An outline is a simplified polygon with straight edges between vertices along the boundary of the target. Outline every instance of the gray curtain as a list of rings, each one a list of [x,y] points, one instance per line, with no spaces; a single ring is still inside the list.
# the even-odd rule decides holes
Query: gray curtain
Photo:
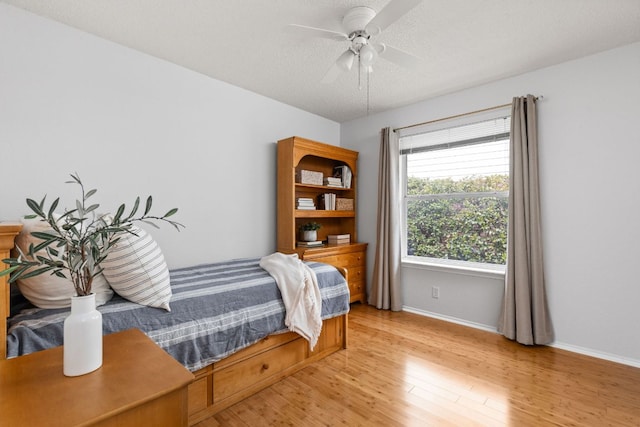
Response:
[[[529,96],[513,98],[511,124],[509,213],[507,253],[507,267],[505,281],[505,291],[501,314],[498,324],[498,331],[508,338],[527,345],[540,344],[550,344],[553,340],[553,331],[546,298],[544,277],[538,170],[536,97]]]
[[[380,309],[402,310],[400,283],[401,237],[399,198],[399,147],[397,135],[391,128],[384,128],[382,132],[379,160],[378,194],[377,234],[372,286],[368,299],[368,303]]]

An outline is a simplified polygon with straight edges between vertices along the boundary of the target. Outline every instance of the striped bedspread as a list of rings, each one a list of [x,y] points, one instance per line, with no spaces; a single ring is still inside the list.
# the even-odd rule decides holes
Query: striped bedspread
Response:
[[[271,334],[286,332],[284,305],[276,283],[266,271],[259,267],[259,258],[233,260],[227,262],[170,270],[172,294],[171,312],[132,303],[116,295],[106,304],[97,308],[103,315],[103,330],[105,334],[133,328],[140,329],[190,371],[198,370],[258,341]],[[69,315],[69,309],[38,309],[31,306],[23,309],[8,319],[7,353],[9,358],[56,346],[61,345],[64,319]],[[349,292],[345,280],[335,268],[327,264],[307,262],[317,275],[322,298],[322,318],[327,319],[347,313],[349,309]]]

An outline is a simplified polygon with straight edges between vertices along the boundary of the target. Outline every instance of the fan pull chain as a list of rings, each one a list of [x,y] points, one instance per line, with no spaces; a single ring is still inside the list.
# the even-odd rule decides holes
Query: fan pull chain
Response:
[[[363,81],[362,77],[363,71],[366,76],[366,115],[368,116],[370,112],[370,74],[371,74],[368,70],[364,71],[361,62],[359,55],[358,58],[358,83],[359,91],[363,89],[362,81]]]
[[[358,86],[359,90],[362,90],[362,66],[361,62],[360,55],[358,55]]]
[[[370,110],[370,72],[367,72],[367,82],[366,105],[366,115],[369,116]]]

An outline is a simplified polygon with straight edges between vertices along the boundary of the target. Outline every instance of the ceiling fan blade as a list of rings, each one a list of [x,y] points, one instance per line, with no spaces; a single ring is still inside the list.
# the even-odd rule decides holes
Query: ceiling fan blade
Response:
[[[357,55],[351,49],[347,49],[346,51],[341,54],[326,73],[320,82],[324,84],[329,84],[334,82],[341,73],[345,72],[350,71],[353,65],[355,59]]]
[[[401,17],[407,13],[421,2],[423,0],[391,0],[366,26],[365,30],[371,34],[377,34],[386,28]]]
[[[421,59],[418,57],[406,52],[396,48],[381,43],[374,46],[381,57],[389,61],[401,66],[405,68],[411,68],[417,66]]]
[[[343,71],[337,64],[338,63],[334,63],[324,76],[321,81],[322,84],[330,84],[334,82]]]
[[[294,24],[290,24],[285,27],[285,31],[291,33],[304,36],[311,37],[317,37],[340,41],[348,40],[348,35],[335,31],[317,28],[303,25]]]

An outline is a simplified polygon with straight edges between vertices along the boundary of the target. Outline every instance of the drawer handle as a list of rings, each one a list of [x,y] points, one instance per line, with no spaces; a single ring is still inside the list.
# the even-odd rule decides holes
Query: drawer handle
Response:
[[[265,363],[262,366],[262,371],[265,371],[269,369],[269,364]]]

